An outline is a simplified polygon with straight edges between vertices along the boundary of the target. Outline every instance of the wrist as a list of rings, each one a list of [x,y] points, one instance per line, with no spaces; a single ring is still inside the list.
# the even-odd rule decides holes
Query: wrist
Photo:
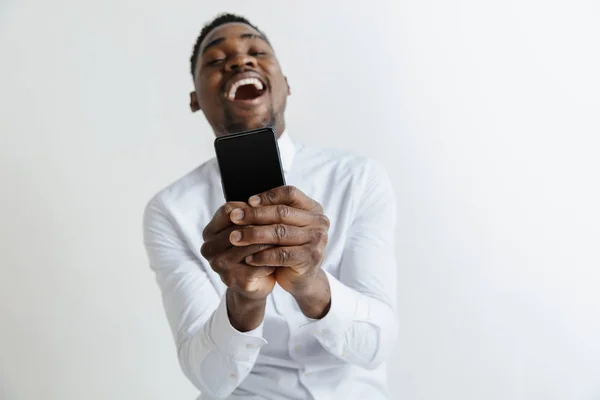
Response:
[[[304,315],[310,318],[316,319],[320,319],[326,316],[329,310],[331,303],[331,298],[329,282],[325,273],[323,270],[319,269],[317,273],[312,277],[296,287],[294,291],[291,294],[297,302]]]
[[[226,299],[228,316],[231,324],[235,329],[241,332],[246,332],[256,329],[262,323],[266,306],[266,299],[251,299],[244,296],[239,293],[232,290],[228,289],[226,293]]]
[[[248,308],[246,309],[258,308],[262,305],[266,304],[266,299],[261,298],[257,299],[248,297],[241,293],[235,291],[231,289],[227,289],[227,295],[236,306],[243,307]]]

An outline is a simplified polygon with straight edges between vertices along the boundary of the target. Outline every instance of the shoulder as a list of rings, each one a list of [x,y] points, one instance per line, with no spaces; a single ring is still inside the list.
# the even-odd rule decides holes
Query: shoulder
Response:
[[[389,181],[389,175],[385,167],[380,162],[368,157],[346,150],[327,148],[315,148],[304,146],[300,146],[298,150],[298,161],[306,164],[310,164],[321,171],[329,169],[336,173],[350,176],[354,184],[359,184],[366,185],[368,181],[384,183]]]
[[[176,208],[178,204],[185,203],[192,197],[196,197],[211,190],[217,166],[215,158],[212,158],[157,192],[147,203],[144,212],[144,218],[145,222],[150,218],[158,213],[165,213]]]

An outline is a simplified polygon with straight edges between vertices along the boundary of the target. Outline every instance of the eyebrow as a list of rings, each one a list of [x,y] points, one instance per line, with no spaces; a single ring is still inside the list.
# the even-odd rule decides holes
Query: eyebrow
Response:
[[[244,33],[239,36],[239,38],[244,39],[260,39],[264,41],[268,44],[270,44],[269,43],[264,36],[258,34],[252,33]],[[202,51],[202,55],[211,47],[213,47],[224,42],[227,39],[224,37],[220,37],[211,41],[206,45]]]

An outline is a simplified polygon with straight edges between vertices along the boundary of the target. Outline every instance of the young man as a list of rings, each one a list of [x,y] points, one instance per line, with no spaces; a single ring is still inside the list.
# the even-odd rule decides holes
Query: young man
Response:
[[[191,111],[202,110],[216,135],[268,126],[276,130],[286,180],[290,185],[253,196],[246,202],[224,202],[217,163],[213,158],[156,195],[147,206],[144,217],[144,242],[162,294],[164,306],[177,345],[179,361],[185,374],[202,393],[201,399],[387,399],[385,360],[392,351],[398,333],[395,313],[396,281],[394,247],[395,201],[390,181],[381,166],[366,159],[337,151],[312,149],[293,143],[285,124],[284,113],[290,88],[267,37],[246,19],[226,13],[203,28],[190,59],[195,89],[191,94]]]

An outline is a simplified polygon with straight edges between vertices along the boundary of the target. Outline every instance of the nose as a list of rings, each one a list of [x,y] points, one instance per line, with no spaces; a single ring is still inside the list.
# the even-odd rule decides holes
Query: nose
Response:
[[[241,54],[234,57],[230,58],[226,65],[226,71],[229,72],[247,68],[256,68],[256,59],[249,55],[245,54]]]

